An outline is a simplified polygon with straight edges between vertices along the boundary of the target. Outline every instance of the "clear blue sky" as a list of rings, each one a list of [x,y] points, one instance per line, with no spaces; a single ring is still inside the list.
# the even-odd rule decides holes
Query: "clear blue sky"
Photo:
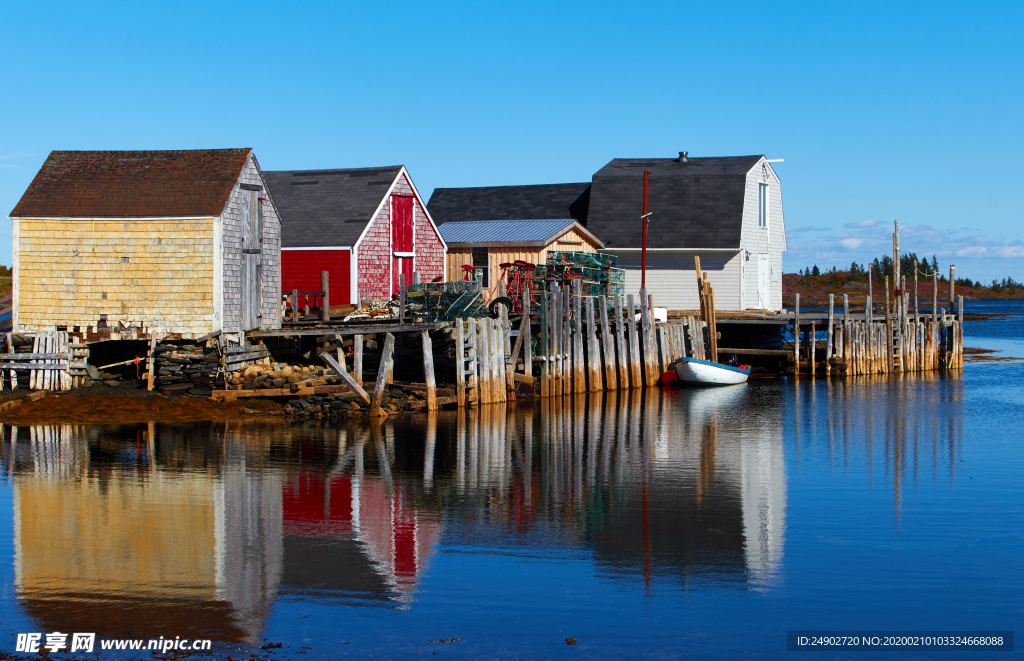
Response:
[[[943,270],[954,261],[958,275],[985,280],[1009,275],[1024,281],[1024,226],[1019,198],[1024,98],[1024,50],[1020,42],[1024,3],[875,2],[741,3],[296,3],[6,3],[3,7],[3,55],[0,59],[0,209],[9,213],[50,150],[254,147],[263,169],[295,169],[406,164],[425,197],[436,187],[583,181],[613,157],[694,156],[762,154],[779,159],[788,236],[785,270],[862,261],[888,251],[891,220],[902,222],[904,249],[937,255]],[[0,262],[10,264],[10,221],[0,224]]]

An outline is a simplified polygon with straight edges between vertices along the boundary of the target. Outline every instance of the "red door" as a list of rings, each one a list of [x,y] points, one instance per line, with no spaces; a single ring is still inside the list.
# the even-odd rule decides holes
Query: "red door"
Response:
[[[392,211],[392,293],[396,294],[400,291],[399,282],[399,274],[404,274],[407,285],[412,283],[412,272],[414,268],[413,254],[414,250],[413,219],[413,197],[409,195],[400,195],[396,194],[391,197]]]

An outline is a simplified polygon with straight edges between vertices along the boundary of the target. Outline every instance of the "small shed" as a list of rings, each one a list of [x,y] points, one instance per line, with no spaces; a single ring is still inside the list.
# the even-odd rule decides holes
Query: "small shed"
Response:
[[[412,272],[417,271],[424,282],[444,275],[446,246],[405,167],[401,165],[369,168],[266,172],[266,176],[282,217],[282,290],[319,291],[321,287],[320,271],[329,271],[330,300],[332,304],[356,303],[364,299],[387,299],[399,292],[399,276],[404,274],[406,283],[412,283]]]
[[[262,172],[251,148],[159,151],[53,151],[49,156],[11,214],[13,229],[13,326],[16,331],[73,330],[106,327],[179,334],[187,338],[219,331],[232,332],[280,326],[280,225],[274,201],[268,193]]]
[[[482,285],[486,289],[493,287],[501,275],[501,264],[520,260],[534,264],[545,263],[549,250],[588,252],[596,252],[605,245],[574,219],[539,219],[535,220],[493,220],[450,222],[440,225],[441,234],[448,246],[447,280],[462,280],[465,273],[463,266],[468,265],[484,269]]]

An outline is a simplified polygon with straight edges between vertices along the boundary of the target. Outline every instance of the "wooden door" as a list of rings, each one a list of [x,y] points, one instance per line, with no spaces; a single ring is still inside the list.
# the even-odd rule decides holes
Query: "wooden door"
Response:
[[[404,274],[406,286],[412,283],[412,272],[414,268],[414,234],[413,197],[409,195],[401,195],[397,194],[392,196],[391,201],[392,214],[391,219],[392,251],[392,294],[400,293],[399,274]]]
[[[241,330],[259,329],[261,320],[261,272],[262,268],[261,259],[262,211],[263,202],[257,191],[244,190],[242,197],[242,238],[241,271]]]

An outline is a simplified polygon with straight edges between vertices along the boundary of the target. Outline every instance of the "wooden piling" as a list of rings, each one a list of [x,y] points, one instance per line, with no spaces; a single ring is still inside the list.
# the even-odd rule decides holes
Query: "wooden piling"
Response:
[[[603,360],[605,380],[605,390],[612,391],[618,389],[616,375],[616,360],[613,337],[610,331],[608,312],[607,299],[605,295],[600,295],[598,299],[599,312],[601,332],[601,352],[603,355]]]
[[[655,354],[656,350],[653,338],[654,334],[649,301],[646,290],[642,288],[640,292],[641,316],[641,332],[643,344],[641,356],[642,356],[643,384],[648,387],[655,385],[657,377],[655,364],[656,358]]]
[[[466,368],[465,345],[465,322],[461,319],[456,319],[454,328],[455,342],[455,361],[456,383],[456,398],[458,407],[462,408],[466,406]]]
[[[299,321],[298,291],[298,289],[293,289],[292,292],[291,303],[292,301],[292,321],[296,323]]]
[[[387,377],[392,368],[392,357],[395,338],[390,332],[385,335],[385,341],[379,366],[370,408],[370,416],[375,418],[386,417],[387,413],[381,411],[381,403],[384,391],[386,387]]]
[[[795,294],[794,309],[794,331],[793,329],[794,339],[793,355],[794,365],[794,375],[799,376],[800,348],[800,293]]]
[[[633,295],[629,293],[626,298],[627,310],[623,312],[626,316],[626,322],[628,327],[629,339],[629,363],[631,387],[638,388],[642,386],[640,355],[639,342],[635,319],[635,309]]]
[[[588,297],[586,301],[587,339],[588,340],[587,370],[588,392],[597,392],[603,390],[601,360],[595,324],[594,298]]]
[[[826,341],[825,362],[825,371],[826,375],[830,375],[834,340],[833,336],[834,314],[834,294],[829,294],[829,300],[828,321]]]
[[[428,330],[423,330],[421,333],[424,368],[424,375],[427,392],[426,407],[428,411],[437,411],[437,397],[433,358],[432,343]]]
[[[808,347],[808,361],[809,373],[812,378],[815,374],[816,344],[816,326],[813,320],[810,323]]]
[[[541,397],[545,398],[550,396],[551,352],[549,345],[549,295],[547,291],[542,291],[540,297],[540,337],[539,350],[543,356],[543,360],[540,367],[541,389]]]
[[[583,344],[583,320],[582,279],[573,279],[573,310],[575,323],[573,329],[574,333],[573,337],[574,385],[573,393],[582,393],[587,391],[586,383]]]
[[[325,323],[330,323],[329,282],[329,271],[321,271],[321,289],[322,293],[321,302],[321,321]]]
[[[620,294],[616,294],[614,298],[614,309],[616,329],[615,334],[615,345],[617,370],[616,379],[618,390],[624,390],[629,388],[629,382],[627,361],[626,338],[626,325],[623,316],[622,298]]]

